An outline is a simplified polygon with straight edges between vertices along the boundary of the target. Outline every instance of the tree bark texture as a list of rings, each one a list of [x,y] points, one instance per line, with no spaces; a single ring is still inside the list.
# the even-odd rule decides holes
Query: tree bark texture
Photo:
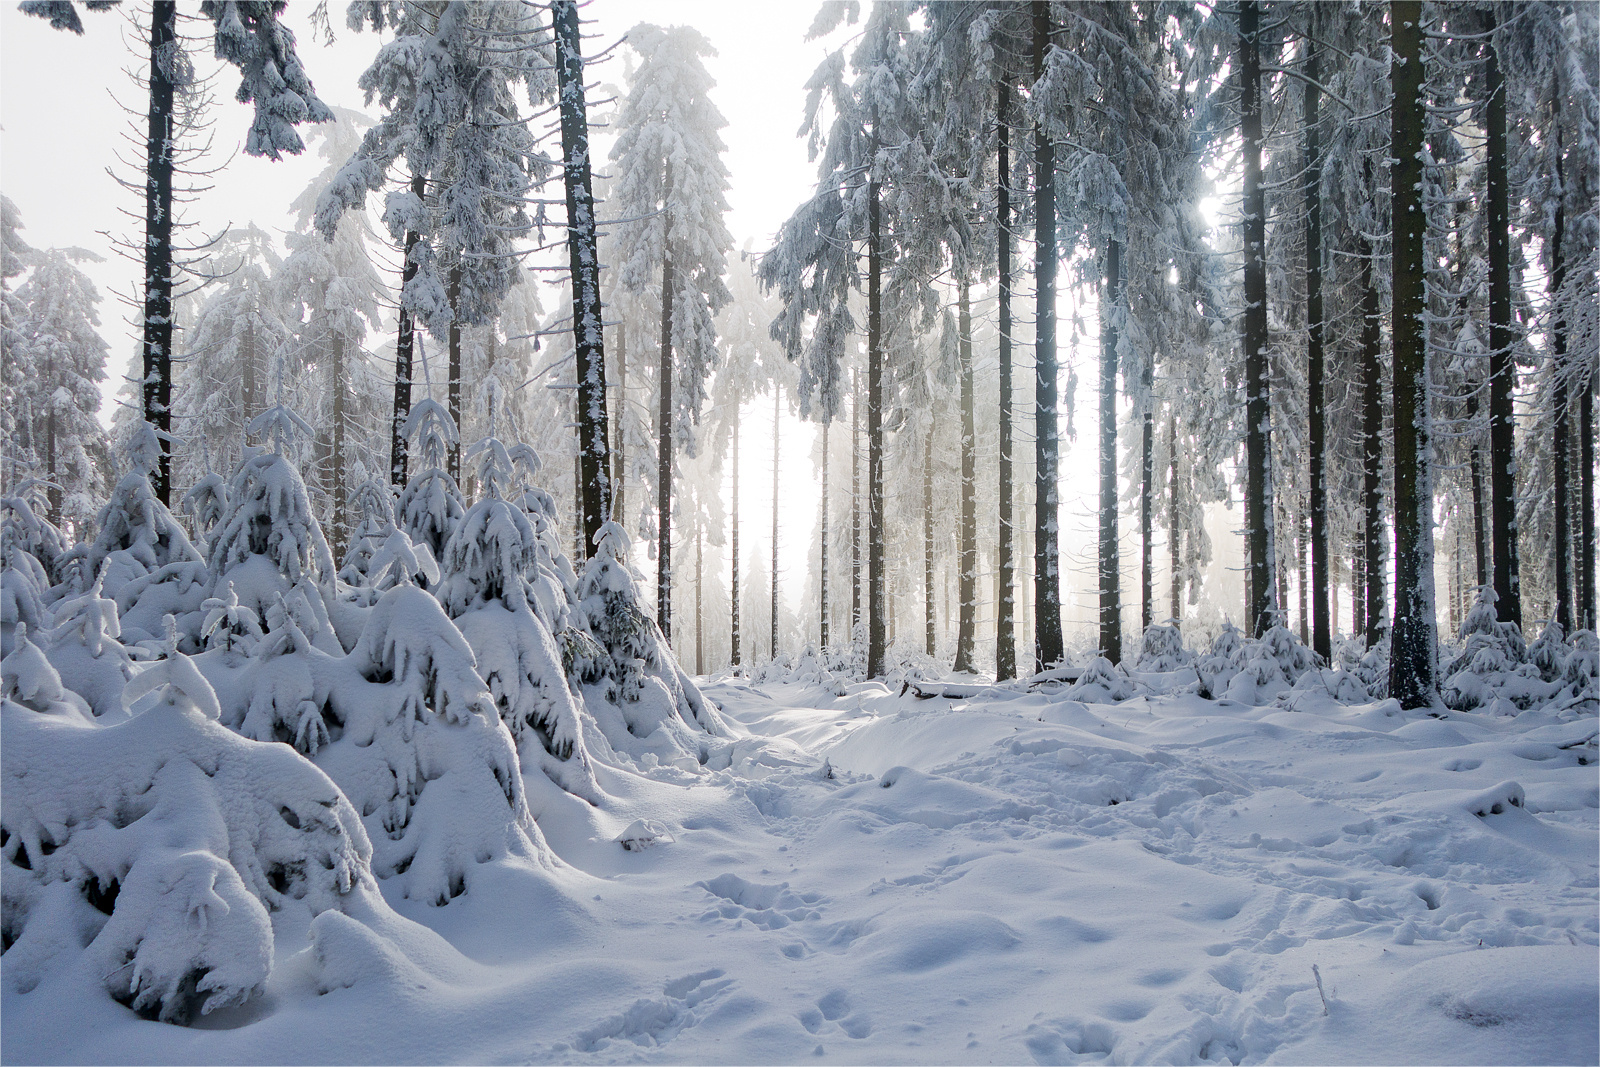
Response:
[[[1121,243],[1113,238],[1108,244],[1105,262],[1103,301],[1100,308],[1099,417],[1098,583],[1099,605],[1099,648],[1102,655],[1114,664],[1121,660],[1120,553],[1118,526],[1116,388],[1118,366],[1116,314],[1121,300]]]
[[[462,369],[462,331],[458,309],[460,296],[461,268],[458,264],[451,269],[449,276],[448,298],[451,310],[451,318],[448,333],[448,361],[447,404],[449,413],[457,432],[448,459],[448,474],[459,484],[461,480],[461,438],[463,431],[461,397]]]
[[[997,212],[999,408],[998,511],[996,625],[996,679],[1004,680],[1016,677],[1015,588],[1015,552],[1013,522],[1012,332],[1011,298],[1012,294],[1009,122],[1011,89],[1003,78],[999,83],[997,102]]]
[[[1247,591],[1251,632],[1259,636],[1270,626],[1274,604],[1275,564],[1272,539],[1273,509],[1271,481],[1271,417],[1266,346],[1268,338],[1265,245],[1265,195],[1262,183],[1261,148],[1263,138],[1258,4],[1253,0],[1242,0],[1239,15],[1244,201],[1243,208],[1244,292],[1243,337],[1246,385],[1246,475],[1245,512],[1249,576]]]
[[[779,557],[778,553],[779,539],[779,480],[781,388],[774,385],[773,424],[772,481],[773,492],[772,503],[772,525],[770,591],[770,657],[775,660],[778,654]]]
[[[1375,251],[1370,242],[1362,238],[1362,298],[1363,320],[1360,361],[1363,396],[1363,491],[1364,545],[1362,560],[1364,582],[1362,615],[1367,646],[1371,647],[1379,641],[1385,594],[1385,557],[1381,489],[1382,457],[1382,422],[1380,349],[1381,327],[1380,298],[1374,277]]]
[[[831,455],[829,445],[831,419],[822,423],[822,461],[821,526],[819,544],[819,585],[819,648],[825,652],[830,644],[830,605],[829,556],[828,547],[830,532],[829,509],[830,475],[829,468]]]
[[[1320,59],[1314,43],[1309,43],[1306,64],[1309,81],[1304,88],[1304,110],[1306,129],[1306,277],[1308,344],[1308,497],[1310,550],[1311,648],[1325,662],[1332,662],[1329,559],[1325,473],[1324,316],[1322,285],[1322,226],[1320,192],[1322,168],[1319,122]]]
[[[739,426],[736,418],[732,428],[732,493],[731,524],[731,664],[737,668],[741,662],[741,612],[740,589],[739,520]]]
[[[1489,395],[1490,485],[1493,536],[1493,578],[1499,619],[1521,624],[1521,615],[1516,496],[1513,395],[1516,371],[1512,349],[1509,200],[1505,88],[1492,36],[1485,51],[1487,104],[1486,180],[1487,234],[1489,245],[1489,294],[1490,372]]]
[[[1057,262],[1054,146],[1042,121],[1035,123],[1036,219],[1036,301],[1035,416],[1036,488],[1034,557],[1036,669],[1046,669],[1062,661],[1065,651],[1061,616],[1058,523],[1059,492],[1057,483],[1059,437],[1057,423],[1056,285]],[[1050,5],[1042,0],[1032,2],[1032,73],[1036,82],[1042,78],[1051,27]]]
[[[923,451],[922,501],[923,505],[923,567],[925,654],[931,658],[936,656],[936,615],[935,610],[933,469],[934,421],[930,416],[924,436]]]
[[[883,676],[885,665],[887,620],[885,598],[884,551],[884,445],[882,425],[883,409],[884,340],[882,326],[881,287],[883,267],[880,192],[878,183],[874,180],[869,183],[868,200],[869,233],[868,252],[868,384],[867,411],[868,460],[867,479],[867,596],[868,638],[867,677],[876,678]]]
[[[975,672],[976,615],[977,609],[976,464],[975,391],[972,348],[969,282],[963,275],[958,288],[958,347],[961,417],[961,493],[960,510],[957,644],[953,668],[957,672]]]
[[[673,384],[672,317],[673,267],[670,240],[664,239],[659,345],[657,434],[658,450],[657,493],[657,578],[658,624],[670,645],[671,638],[671,598],[672,582],[671,559],[672,476],[673,454],[672,424]],[[664,218],[668,237],[670,237],[671,215],[669,211]]]
[[[172,207],[174,164],[174,85],[169,65],[178,46],[176,4],[170,0],[154,0],[150,40],[149,103],[147,115],[144,280],[142,331],[142,417],[161,434],[158,469],[153,473],[153,487],[160,502],[170,504],[171,472],[171,405],[173,324],[172,317]]]

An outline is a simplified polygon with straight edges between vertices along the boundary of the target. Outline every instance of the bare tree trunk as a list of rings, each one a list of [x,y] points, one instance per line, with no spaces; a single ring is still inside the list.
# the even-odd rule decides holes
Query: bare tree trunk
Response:
[[[459,483],[461,479],[461,438],[464,432],[461,402],[462,357],[461,342],[461,323],[458,309],[460,296],[461,268],[459,264],[450,269],[448,296],[451,310],[451,319],[448,332],[448,365],[447,402],[449,413],[457,431],[456,441],[451,448],[448,460],[448,474]]]
[[[616,336],[618,354],[617,367],[617,403],[613,421],[612,441],[614,461],[613,468],[613,492],[610,513],[611,519],[626,527],[625,495],[626,469],[625,426],[627,406],[627,326],[625,318],[617,323]]]
[[[1394,499],[1396,582],[1389,679],[1390,694],[1406,709],[1427,708],[1437,702],[1435,611],[1433,589],[1432,492],[1427,350],[1421,322],[1424,310],[1424,213],[1419,193],[1423,177],[1420,154],[1424,146],[1422,89],[1422,0],[1392,0],[1391,11],[1392,81],[1392,213],[1393,221],[1392,291]]]
[[[1142,487],[1140,511],[1141,533],[1141,635],[1153,622],[1153,537],[1154,453],[1153,404],[1151,396],[1151,367],[1147,358],[1144,373],[1144,409],[1142,413],[1141,442],[1141,467]]]
[[[1036,190],[1036,292],[1035,449],[1036,453],[1035,558],[1035,637],[1037,669],[1049,668],[1064,659],[1064,637],[1062,632],[1058,527],[1058,461],[1056,319],[1055,311],[1057,266],[1054,147],[1042,122],[1035,126]],[[1036,83],[1042,78],[1051,27],[1049,2],[1032,0],[1032,73]]]
[[[739,424],[735,418],[732,430],[732,497],[731,520],[731,664],[737,668],[741,662],[741,627],[739,535]]]
[[[1326,662],[1331,662],[1330,589],[1325,475],[1324,316],[1322,286],[1322,229],[1320,194],[1322,163],[1318,118],[1320,66],[1315,42],[1308,43],[1307,70],[1309,82],[1304,86],[1307,178],[1306,269],[1308,344],[1308,398],[1309,504],[1311,575],[1311,647]],[[1302,600],[1305,595],[1305,579],[1302,574]]]
[[[1176,415],[1169,415],[1169,557],[1171,588],[1170,595],[1171,618],[1176,622],[1182,617],[1182,542],[1179,502],[1179,470]]]
[[[1302,643],[1309,644],[1311,639],[1309,614],[1311,591],[1309,587],[1309,516],[1303,513],[1296,517],[1295,529],[1297,534],[1296,541],[1299,629]]]
[[[977,561],[975,484],[976,480],[975,440],[975,401],[971,330],[969,280],[964,276],[959,280],[958,299],[958,352],[960,379],[961,429],[961,488],[959,550],[960,571],[958,584],[959,614],[954,671],[971,672],[975,670],[976,613],[977,607],[976,582]]]
[[[658,624],[667,642],[671,643],[671,600],[672,582],[671,559],[673,434],[672,399],[673,376],[672,324],[673,260],[670,243],[665,243],[663,255],[658,380],[657,565]],[[666,215],[666,225],[670,234],[671,212]],[[670,185],[670,166],[667,179]]]
[[[884,342],[882,327],[881,286],[883,267],[880,192],[878,182],[870,181],[868,193],[869,240],[868,245],[868,395],[867,411],[868,465],[867,475],[868,509],[867,523],[868,635],[867,676],[876,679],[884,674],[885,665],[887,616],[885,598],[884,537],[884,491],[883,386]]]
[[[160,434],[160,459],[152,481],[156,496],[164,504],[170,504],[171,462],[172,308],[172,208],[174,161],[174,83],[170,66],[178,49],[176,4],[170,0],[154,0],[150,37],[149,104],[147,118],[144,276],[145,286],[142,324],[142,415]]]
[[[393,486],[404,487],[408,477],[408,445],[403,431],[411,408],[415,333],[415,323],[403,298],[400,302],[397,331],[394,398],[391,426],[391,460],[390,479]],[[408,231],[405,238],[405,259],[402,276],[402,294],[417,273],[417,265],[413,260],[413,253],[420,236],[416,231]],[[426,177],[419,173],[412,176],[411,193],[421,202],[426,195]]]
[[[1490,489],[1493,532],[1493,583],[1497,596],[1497,613],[1500,620],[1522,624],[1516,496],[1513,394],[1517,369],[1512,355],[1509,201],[1505,89],[1492,37],[1485,48],[1487,108],[1486,159],[1489,257],[1489,290],[1490,372],[1489,395]],[[1488,27],[1495,29],[1492,7]]]
[[[1243,244],[1244,248],[1244,290],[1243,339],[1246,373],[1246,530],[1249,558],[1248,608],[1251,633],[1260,636],[1270,624],[1274,603],[1275,562],[1272,540],[1273,507],[1271,479],[1271,410],[1266,348],[1268,339],[1265,246],[1265,199],[1261,173],[1262,117],[1259,30],[1259,10],[1256,0],[1241,0],[1239,13],[1241,88],[1241,122],[1244,168]]]
[[[1116,391],[1118,333],[1114,318],[1121,301],[1121,243],[1112,238],[1108,243],[1105,265],[1105,291],[1100,310],[1101,356],[1099,367],[1099,467],[1098,546],[1099,646],[1101,654],[1114,664],[1121,660],[1120,550],[1118,526]]]
[[[696,527],[695,617],[696,674],[705,675],[704,634],[703,622],[704,611],[703,528]]]
[[[998,681],[1016,677],[1016,647],[1013,506],[1013,482],[1011,260],[1011,234],[1009,134],[1010,88],[1003,78],[999,83],[997,99],[997,232],[999,287],[999,436],[997,576],[996,612],[996,676]]]
[[[923,493],[923,555],[924,591],[925,654],[931,658],[936,655],[936,624],[934,594],[934,540],[933,473],[934,422],[930,414],[924,438],[922,487]]]
[[[772,512],[770,634],[771,658],[775,660],[778,654],[778,587],[779,565],[778,544],[779,522],[779,457],[781,398],[781,387],[774,383],[772,477]]]
[[[830,645],[830,610],[829,597],[830,589],[829,574],[828,541],[830,534],[829,511],[829,496],[830,488],[829,467],[830,463],[829,434],[831,418],[822,423],[822,474],[820,554],[819,567],[820,588],[819,595],[819,648],[825,652]]]
[[[345,339],[342,333],[335,331],[332,336],[330,368],[332,436],[330,481],[331,485],[333,521],[331,527],[334,554],[336,560],[342,557],[348,544],[349,523],[346,463],[346,395],[348,391],[348,374],[345,361]]]
[[[862,520],[860,470],[860,418],[861,398],[854,370],[852,376],[851,500],[851,643],[855,638],[855,629],[862,621]]]
[[[1363,575],[1365,579],[1364,631],[1369,649],[1379,640],[1385,592],[1384,537],[1381,502],[1382,420],[1380,352],[1380,301],[1374,278],[1375,251],[1370,242],[1362,238],[1363,322],[1361,349],[1361,374],[1363,393],[1363,500],[1364,526]]]
[[[1554,440],[1552,446],[1554,461],[1554,555],[1555,601],[1554,616],[1564,634],[1570,634],[1573,628],[1572,593],[1573,585],[1569,565],[1571,518],[1570,499],[1570,424],[1566,378],[1567,364],[1567,326],[1560,296],[1565,280],[1566,269],[1562,246],[1564,235],[1564,202],[1558,198],[1554,220],[1554,238],[1551,251],[1551,270],[1548,287],[1552,297],[1553,319],[1551,327],[1552,402],[1554,409]],[[1561,187],[1563,176],[1558,144],[1556,171],[1557,185]]]
[[[560,119],[568,225],[569,267],[573,305],[584,542],[579,559],[587,560],[594,550],[594,538],[610,514],[609,422],[606,416],[605,373],[599,267],[577,6],[574,0],[552,0],[552,11],[560,105]]]
[[[1580,494],[1581,498],[1579,547],[1582,554],[1579,563],[1579,614],[1583,628],[1595,630],[1598,622],[1596,599],[1596,546],[1594,460],[1595,426],[1593,412],[1593,394],[1598,380],[1592,377],[1583,389],[1580,402],[1579,441]]]

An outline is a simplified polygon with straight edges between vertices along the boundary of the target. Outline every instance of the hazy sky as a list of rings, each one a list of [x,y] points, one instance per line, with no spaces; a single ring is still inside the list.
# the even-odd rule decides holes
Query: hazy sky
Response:
[[[18,206],[25,224],[23,237],[36,247],[82,246],[107,258],[85,267],[101,287],[103,332],[111,346],[109,396],[139,337],[113,293],[131,294],[137,286],[139,266],[116,254],[104,233],[142,238],[142,200],[119,186],[106,169],[130,178],[136,171],[116,159],[137,160],[142,152],[142,100],[125,70],[147,65],[128,23],[131,15],[147,21],[147,8],[135,5],[127,12],[83,13],[84,37],[62,33],[4,3],[0,11],[0,187]],[[803,40],[816,9],[813,3],[752,4],[744,0],[595,0],[583,10],[591,24],[584,54],[597,56],[640,20],[696,26],[719,51],[706,63],[717,83],[712,97],[729,122],[723,134],[731,179],[729,227],[737,243],[764,250],[782,220],[812,191],[816,172],[799,137],[805,81],[828,50],[848,40],[855,29],[843,28],[823,43]],[[249,221],[278,234],[292,227],[287,205],[325,165],[314,150],[276,163],[238,154],[250,110],[231,99],[239,80],[231,67],[217,72],[214,163],[232,160],[208,182],[212,187],[185,210],[195,236]],[[1093,534],[1093,373],[1087,365],[1080,370],[1078,438],[1063,458],[1062,526],[1069,572],[1068,596],[1094,583],[1083,552]],[[309,2],[296,0],[285,15],[318,93],[328,104],[363,109],[357,78],[371,60],[381,38],[336,26],[332,44],[311,31]],[[810,476],[811,426],[792,422],[785,426],[784,468],[808,476],[784,479],[781,560],[786,597],[792,605],[802,592],[819,493]],[[771,405],[759,401],[745,412],[741,507],[745,552],[763,551],[770,526],[770,453]],[[190,20],[186,31],[202,39],[191,51],[202,73],[216,70],[204,21]],[[587,71],[590,82],[622,82],[620,50]],[[1031,397],[1025,366],[1032,354],[1019,352],[1019,404]],[[596,157],[603,160],[608,138],[599,130]],[[197,16],[198,4],[182,2],[179,13]],[[1062,359],[1073,360],[1064,333]],[[337,24],[345,5],[333,2]],[[138,109],[131,117],[117,101]]]

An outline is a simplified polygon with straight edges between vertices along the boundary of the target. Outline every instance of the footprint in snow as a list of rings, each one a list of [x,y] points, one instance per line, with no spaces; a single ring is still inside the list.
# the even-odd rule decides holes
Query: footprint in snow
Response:
[[[667,982],[661,998],[640,998],[620,1014],[613,1015],[580,1032],[573,1040],[572,1049],[584,1053],[602,1052],[615,1042],[626,1040],[640,1047],[658,1047],[699,1022],[707,1014],[703,1007],[726,992],[735,982],[724,977],[721,969],[710,969]]]

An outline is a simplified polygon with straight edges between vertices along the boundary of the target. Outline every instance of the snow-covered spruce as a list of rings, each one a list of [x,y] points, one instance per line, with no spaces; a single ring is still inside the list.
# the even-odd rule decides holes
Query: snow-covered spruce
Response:
[[[689,768],[700,764],[705,736],[725,737],[726,727],[679,665],[655,623],[639,605],[635,576],[628,565],[629,537],[618,523],[606,522],[597,533],[595,554],[589,559],[576,587],[577,611],[602,653],[584,677],[583,697],[613,749],[637,757],[649,752],[659,759]]]
[[[1134,685],[1121,669],[1102,656],[1096,656],[1077,681],[1067,689],[1065,695],[1071,699],[1092,703],[1115,703],[1132,698],[1137,693]]]
[[[1177,626],[1172,624],[1153,624],[1144,631],[1135,668],[1142,671],[1163,672],[1177,670],[1190,664],[1193,659],[1183,645],[1181,634]]]
[[[458,431],[448,412],[435,400],[427,398],[413,406],[402,430],[406,439],[413,442],[410,455],[420,457],[419,468],[401,493],[396,511],[396,522],[412,541],[426,546],[435,559],[439,558],[465,511],[464,500],[454,478],[445,470],[448,454],[458,441]]]
[[[1529,650],[1516,623],[1497,619],[1497,595],[1490,585],[1481,586],[1460,630],[1461,649],[1444,667],[1440,694],[1446,706],[1459,712],[1486,708],[1510,715],[1551,698],[1559,687],[1553,684],[1563,669],[1558,651],[1562,643],[1558,625],[1546,628],[1546,640],[1539,654],[1545,665],[1529,662]]]
[[[354,810],[326,776],[283,746],[253,744],[218,725],[218,700],[191,660],[170,646],[167,658],[146,668],[126,689],[139,714],[111,726],[95,721],[32,642],[24,637],[4,663],[3,731],[3,927],[7,981],[24,990],[65,971],[86,987],[97,984],[134,1010],[172,1023],[243,1001],[263,990],[273,963],[272,911],[301,908],[310,917],[376,891],[368,870],[370,847]]]

